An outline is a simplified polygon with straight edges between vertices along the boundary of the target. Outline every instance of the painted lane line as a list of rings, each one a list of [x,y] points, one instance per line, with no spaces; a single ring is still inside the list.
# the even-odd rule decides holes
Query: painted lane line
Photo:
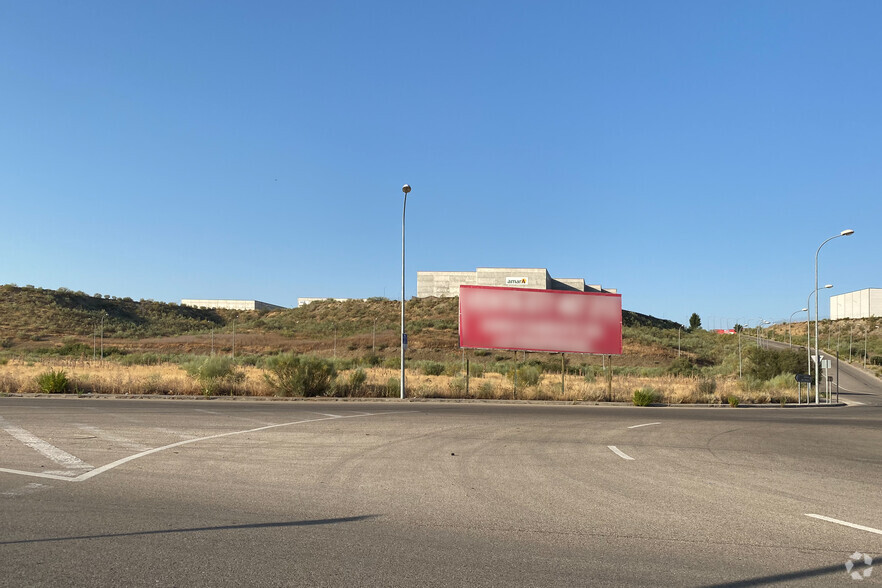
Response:
[[[614,453],[620,457],[626,460],[634,460],[634,458],[626,454],[620,450],[615,446],[608,446],[609,449]]]
[[[298,421],[269,425],[247,430],[229,432],[197,438],[185,440],[164,446],[151,449],[116,461],[94,469],[71,479],[71,481],[78,482],[84,481],[129,462],[149,455],[170,449],[198,442],[232,436],[257,432],[280,427],[324,421],[333,419],[326,417],[324,418],[306,419]],[[360,418],[356,415],[338,418]]]
[[[221,413],[215,411],[211,411],[206,409],[200,409],[196,408],[198,409],[192,409],[195,411],[213,415],[220,415]]]
[[[196,437],[195,435],[180,432],[172,429],[155,427],[152,430],[165,434],[184,439],[192,439]]]
[[[31,472],[5,468],[0,468],[0,472],[33,477],[67,481],[74,481],[77,479],[72,477],[48,472]]]
[[[655,425],[659,425],[662,423],[660,422],[654,422],[652,423],[648,423],[635,425],[627,427],[629,429],[639,428],[642,427]]]
[[[341,415],[338,415],[326,413],[315,413],[313,414],[318,414],[322,416],[325,416],[333,418],[342,418]]]
[[[28,431],[11,423],[0,417],[0,427],[10,435],[27,446],[42,454],[54,462],[68,469],[91,469],[95,467],[66,452],[37,437]]]
[[[865,403],[858,401],[847,399],[845,398],[841,398],[840,401],[848,406],[863,406],[866,404]]]
[[[872,533],[882,535],[882,530],[873,528],[844,521],[828,517],[822,515],[805,513],[806,516],[832,523],[837,524]]]
[[[81,430],[89,432],[96,437],[116,444],[127,449],[139,451],[150,449],[150,447],[136,442],[126,438],[121,437],[97,427],[85,425],[75,425]]]

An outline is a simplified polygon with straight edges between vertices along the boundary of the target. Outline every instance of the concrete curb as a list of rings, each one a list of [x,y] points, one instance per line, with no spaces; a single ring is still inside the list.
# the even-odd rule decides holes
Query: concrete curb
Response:
[[[483,399],[465,398],[374,398],[334,397],[269,397],[247,396],[216,396],[206,397],[201,395],[97,394],[8,393],[0,394],[0,398],[88,399],[97,400],[159,400],[182,401],[239,402],[294,402],[317,403],[422,403],[535,405],[562,406],[632,407],[637,408],[705,408],[728,409],[735,408],[796,409],[844,407],[849,406],[843,402],[828,404],[800,404],[790,403],[783,405],[778,403],[760,404],[740,404],[736,407],[732,407],[727,404],[685,404],[653,403],[645,407],[639,407],[630,402],[614,401],[599,401],[577,400],[572,401],[558,400]]]

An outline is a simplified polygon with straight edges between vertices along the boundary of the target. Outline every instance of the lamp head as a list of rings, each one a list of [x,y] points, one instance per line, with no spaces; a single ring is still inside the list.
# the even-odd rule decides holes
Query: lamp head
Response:
[[[406,194],[408,194],[410,191],[411,193],[411,187],[407,184],[406,184],[402,187],[402,191]]]
[[[808,310],[808,308],[802,308],[801,311],[803,312],[807,312]]]
[[[832,284],[828,284],[824,286],[825,289],[829,289],[834,287],[833,286]]]
[[[854,230],[850,229],[845,230],[841,231],[840,235],[843,236],[848,236],[854,234]]]

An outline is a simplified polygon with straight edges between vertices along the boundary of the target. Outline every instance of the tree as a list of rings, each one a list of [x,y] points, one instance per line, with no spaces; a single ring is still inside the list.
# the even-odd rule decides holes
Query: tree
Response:
[[[701,319],[697,313],[693,313],[689,320],[689,331],[693,331],[697,330],[701,328]]]

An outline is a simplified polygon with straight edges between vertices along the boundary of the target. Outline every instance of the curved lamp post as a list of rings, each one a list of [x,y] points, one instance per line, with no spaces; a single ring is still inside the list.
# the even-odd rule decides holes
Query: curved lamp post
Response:
[[[806,347],[807,359],[807,373],[811,375],[811,331],[810,327],[811,323],[810,318],[810,310],[807,309],[807,343]],[[809,293],[807,300],[807,307],[811,309],[811,299],[815,292],[814,290]],[[823,287],[827,289],[833,288],[833,284],[828,284]],[[811,402],[807,397],[807,403]]]
[[[833,239],[854,234],[854,230],[848,229],[840,232],[840,234],[829,238],[822,242],[816,251],[814,268],[815,270],[815,356],[816,367],[815,380],[815,396],[816,404],[819,404],[819,349],[818,332],[819,328],[818,301],[818,258],[820,250],[825,244]]]
[[[401,371],[400,378],[400,398],[405,399],[405,350],[406,344],[405,321],[405,224],[406,202],[407,196],[411,189],[409,185],[405,184],[402,188],[404,195],[404,200],[402,216],[402,250],[401,265],[402,269],[401,280],[401,336],[400,345],[401,349],[400,362],[400,367]]]
[[[790,345],[792,348],[792,320],[794,315],[799,312],[807,312],[809,308],[802,308],[802,309],[798,311],[794,311],[790,316],[789,321],[788,319]]]

